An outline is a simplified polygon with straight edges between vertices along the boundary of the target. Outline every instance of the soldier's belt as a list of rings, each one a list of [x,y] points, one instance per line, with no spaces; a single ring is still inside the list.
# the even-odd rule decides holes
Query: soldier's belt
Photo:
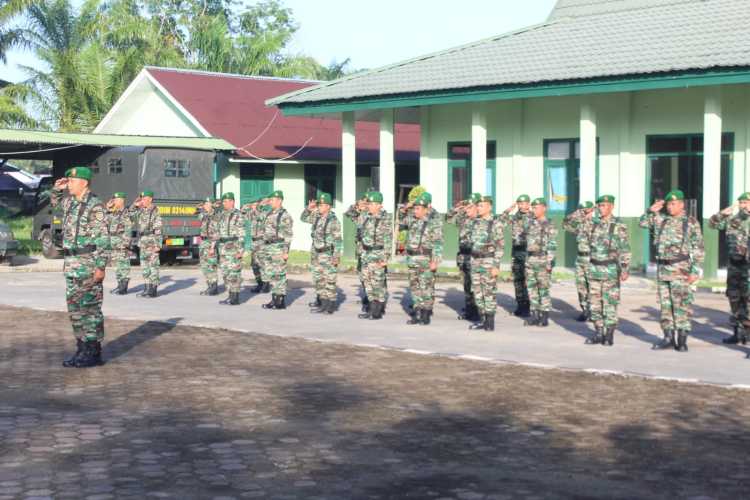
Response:
[[[542,257],[547,256],[547,252],[545,251],[537,251],[533,252],[528,252],[528,256],[537,257]]]
[[[730,257],[730,261],[733,265],[740,266],[747,265],[750,263],[747,258],[748,257],[741,257],[737,258],[733,257]]]
[[[265,245],[266,244],[273,244],[284,243],[286,242],[282,239],[273,239],[269,240],[268,239],[264,240]]]
[[[221,243],[225,243],[237,241],[240,239],[237,237],[222,237],[224,238],[220,238],[217,240]]]
[[[471,247],[469,246],[461,246],[460,245],[458,254],[461,255],[471,255]]]
[[[521,244],[523,245],[514,245],[512,246],[512,250],[513,252],[517,252],[526,251],[527,247],[525,244]]]
[[[88,255],[94,253],[98,248],[94,245],[89,245],[73,249],[64,249],[64,256],[68,257],[73,256]]]
[[[582,257],[590,256],[590,252],[579,252],[578,251],[577,256]]]
[[[382,245],[376,245],[372,246],[366,245],[363,244],[362,246],[364,251],[371,251],[384,250],[384,246]]]
[[[313,250],[317,253],[332,252],[330,253],[334,252],[334,247],[331,245],[329,245],[324,247],[318,248],[313,248]]]
[[[613,259],[605,260],[592,259],[591,258],[590,263],[594,265],[601,266],[609,265],[618,264],[618,261]]]
[[[136,233],[138,237],[145,236],[151,236],[155,235],[155,232],[153,231],[148,231],[146,232],[138,232]]]
[[[474,258],[494,258],[495,254],[494,251],[490,252],[490,251],[485,252],[477,251],[472,251],[471,253],[471,257]]]
[[[427,249],[420,248],[416,249],[406,249],[406,252],[408,256],[431,256],[432,254],[432,249]]]
[[[253,237],[252,240],[254,242],[258,241],[262,241],[263,239],[263,237]]]
[[[659,265],[663,265],[667,266],[669,265],[673,265],[677,263],[688,261],[690,257],[687,255],[683,255],[670,259],[656,259],[656,263]]]

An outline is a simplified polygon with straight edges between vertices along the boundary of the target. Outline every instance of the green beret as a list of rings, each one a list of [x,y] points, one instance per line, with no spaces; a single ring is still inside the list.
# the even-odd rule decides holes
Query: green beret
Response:
[[[547,204],[546,200],[544,198],[540,197],[535,199],[531,202],[532,206],[541,205],[542,205],[546,206]]]
[[[153,198],[154,196],[154,192],[150,190],[145,190],[140,193],[140,197],[149,197]]]
[[[684,193],[680,190],[671,190],[665,197],[665,201],[670,202],[668,201],[673,201],[684,200]]]
[[[433,203],[432,202],[432,195],[428,192],[424,192],[417,198],[423,198],[429,204]]]
[[[221,197],[221,200],[235,200],[235,196],[233,192],[226,192],[228,193],[224,193]]]
[[[750,192],[745,192],[738,197],[738,201],[745,201],[750,200]]]
[[[126,199],[127,199],[127,193],[123,192],[116,192],[113,194],[113,198]]]
[[[594,204],[590,201],[585,201],[587,202],[580,203],[578,207],[580,209],[590,209],[594,207]]]
[[[267,197],[272,198],[278,198],[283,200],[284,199],[284,195],[282,191],[280,190],[275,190]]]
[[[603,195],[598,198],[597,199],[597,204],[602,203],[610,203],[614,204],[615,202],[615,197],[612,195]]]
[[[81,166],[76,166],[66,171],[66,177],[71,178],[76,178],[85,180],[90,181],[92,177],[92,172],[90,168]]]
[[[468,201],[471,203],[476,204],[480,202],[482,198],[482,195],[479,193],[472,193],[469,198]]]
[[[483,195],[485,196],[482,196],[480,201],[482,202],[486,202],[491,204],[494,202],[493,197],[488,195]]]
[[[319,202],[317,203],[332,205],[332,198],[330,194],[326,193],[321,193],[318,197],[317,201]]]
[[[530,199],[529,195],[525,194],[521,194],[523,195],[518,196],[516,200],[517,203],[524,202],[529,202],[530,200]]]
[[[367,194],[367,201],[369,202],[382,203],[383,201],[383,194],[377,191],[372,191]]]
[[[216,201],[214,197],[208,196],[209,197],[205,197],[203,200],[204,203],[213,203]]]
[[[427,196],[424,195],[428,193],[423,193],[423,194],[417,197],[413,203],[414,206],[419,206],[428,207],[431,202],[431,197]]]

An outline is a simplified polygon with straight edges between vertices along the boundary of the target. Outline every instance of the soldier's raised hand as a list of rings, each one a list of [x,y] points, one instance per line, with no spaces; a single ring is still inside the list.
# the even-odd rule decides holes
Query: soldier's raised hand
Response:
[[[68,183],[68,179],[66,178],[61,178],[56,180],[54,184],[53,189],[58,190],[62,190],[66,188]]]
[[[731,215],[734,210],[735,206],[735,204],[733,204],[721,210],[721,213],[725,215]]]
[[[653,203],[649,209],[650,211],[654,213],[659,213],[657,212],[661,211],[664,206],[665,202],[663,199],[658,199]]]
[[[315,209],[317,204],[316,205],[316,201],[313,199],[314,200],[310,200],[308,204],[307,209],[311,211]]]
[[[514,201],[505,211],[505,213],[509,213],[515,209],[517,207],[517,203],[515,202]]]

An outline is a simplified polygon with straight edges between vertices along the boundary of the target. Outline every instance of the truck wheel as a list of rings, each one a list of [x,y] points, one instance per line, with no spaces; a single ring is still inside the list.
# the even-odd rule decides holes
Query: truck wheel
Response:
[[[48,228],[42,231],[40,238],[42,247],[42,252],[45,258],[52,259],[57,259],[61,257],[61,253],[54,243],[51,232]]]

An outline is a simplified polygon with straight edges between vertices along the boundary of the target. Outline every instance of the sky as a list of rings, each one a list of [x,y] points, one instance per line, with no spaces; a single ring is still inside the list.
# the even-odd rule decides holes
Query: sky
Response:
[[[544,21],[557,0],[297,0],[283,0],[284,5],[291,8],[300,27],[290,47],[291,52],[309,54],[325,66],[335,60],[340,62],[347,58],[351,59],[350,69],[374,68],[500,34]],[[8,54],[8,64],[1,65],[2,79],[15,82],[25,79],[24,73],[17,68],[18,64],[37,66],[38,61],[27,52],[15,50]]]

